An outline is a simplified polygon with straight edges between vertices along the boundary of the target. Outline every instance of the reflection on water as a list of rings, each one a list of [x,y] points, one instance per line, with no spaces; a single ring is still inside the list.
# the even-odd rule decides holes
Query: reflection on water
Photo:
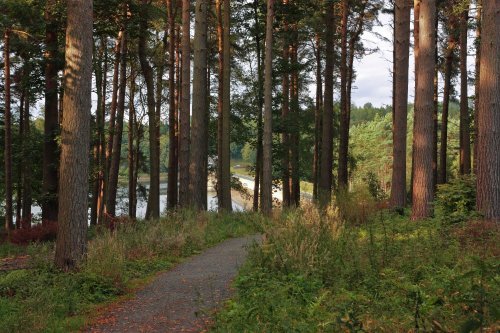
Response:
[[[128,188],[119,188],[117,194],[117,215],[128,215]],[[137,210],[136,208],[137,218],[141,219],[145,217],[147,205],[147,195],[141,195],[138,190]],[[165,213],[167,205],[167,189],[166,184],[160,184],[160,212]],[[216,211],[218,206],[217,201],[216,192],[209,192],[208,195],[207,206],[209,211]],[[39,220],[41,217],[41,207],[33,205],[32,208],[32,212],[34,219]],[[233,201],[232,206],[234,211],[244,211],[243,207]],[[89,210],[89,217],[90,215],[90,208]]]

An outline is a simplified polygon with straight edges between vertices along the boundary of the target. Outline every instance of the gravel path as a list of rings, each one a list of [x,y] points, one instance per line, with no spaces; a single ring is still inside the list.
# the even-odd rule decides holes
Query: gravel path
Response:
[[[255,241],[260,241],[260,236],[250,236],[250,237],[230,239],[191,258],[168,272],[163,273],[145,288],[139,291],[133,299],[125,301],[107,312],[92,325],[86,328],[85,332],[201,332],[206,330],[210,323],[210,314],[231,295],[230,284],[247,255],[247,247]]]

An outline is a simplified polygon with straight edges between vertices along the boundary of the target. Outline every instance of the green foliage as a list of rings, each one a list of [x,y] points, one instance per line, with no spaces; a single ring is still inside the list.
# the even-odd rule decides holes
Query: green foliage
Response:
[[[438,185],[435,203],[435,211],[436,217],[443,221],[450,223],[454,223],[463,222],[479,216],[475,210],[476,200],[476,183],[474,177],[462,177],[450,181],[450,183]]]
[[[100,304],[114,301],[158,272],[170,268],[174,263],[207,247],[229,238],[259,232],[264,221],[258,214],[248,213],[227,214],[205,213],[198,214],[191,211],[180,211],[164,219],[153,221],[143,221],[125,223],[112,233],[106,230],[95,230],[96,234],[89,243],[87,259],[77,273],[64,273],[57,270],[52,266],[53,250],[53,243],[37,244],[23,249],[24,253],[30,253],[30,269],[21,269],[0,273],[0,332],[58,332],[79,331],[87,318]],[[17,251],[2,245],[3,253],[13,254]]]
[[[246,162],[250,162],[255,163],[256,159],[256,151],[254,147],[253,147],[248,143],[246,143],[243,147],[241,151],[241,155],[244,161]]]
[[[406,217],[384,213],[372,215],[369,222],[360,226],[344,224],[332,210],[325,216],[307,208],[305,211],[289,212],[266,229],[267,238],[261,247],[255,247],[247,264],[241,271],[235,283],[237,295],[217,317],[214,332],[362,332],[453,331],[468,332],[481,328],[494,331],[500,317],[499,310],[500,306],[498,276],[499,264],[497,258],[500,233],[498,227],[487,227],[482,236],[465,243],[464,238],[470,240],[471,229],[462,226],[442,224],[437,220],[414,223]],[[481,226],[473,226],[474,231]]]

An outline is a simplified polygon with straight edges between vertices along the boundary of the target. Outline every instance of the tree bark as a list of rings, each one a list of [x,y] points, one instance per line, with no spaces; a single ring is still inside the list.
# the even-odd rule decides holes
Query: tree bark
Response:
[[[175,93],[176,89],[175,70],[175,48],[176,42],[175,25],[176,8],[174,11],[174,5],[172,0],[167,0],[168,23],[169,31],[169,39],[168,52],[169,56],[168,60],[169,72],[169,155],[168,166],[167,209],[172,210],[178,205],[178,115],[176,105],[176,98]]]
[[[283,67],[282,90],[283,101],[282,102],[282,132],[281,137],[283,154],[282,159],[282,203],[283,207],[290,207],[291,202],[290,173],[290,135],[289,131],[290,95],[290,53],[289,55],[290,48],[288,14],[288,0],[283,0],[283,31],[284,35],[283,48]]]
[[[258,212],[259,206],[260,184],[262,180],[261,176],[262,172],[262,163],[263,153],[262,149],[263,131],[263,119],[262,115],[264,102],[263,99],[263,79],[262,62],[261,39],[259,30],[260,26],[259,19],[259,0],[254,0],[253,9],[254,9],[255,27],[255,38],[257,62],[257,83],[258,87],[257,94],[258,94],[257,99],[258,106],[257,115],[257,141],[256,164],[254,181],[253,204],[253,210]]]
[[[483,214],[485,218],[500,221],[500,122],[500,13],[500,1],[483,1],[483,10],[481,44],[478,121],[477,186],[477,209]]]
[[[86,240],[88,217],[88,182],[89,166],[88,155],[90,136],[90,119],[91,101],[93,25],[93,5],[91,0],[67,0],[67,20],[64,83],[64,96],[63,100],[64,116],[61,134],[61,148],[60,180],[63,185],[59,189],[59,213],[58,234],[56,243],[55,260],[56,267],[66,270],[73,270],[83,258],[86,252]]]
[[[406,158],[407,136],[408,84],[409,58],[410,22],[411,7],[407,0],[397,0],[395,3],[395,29],[394,45],[395,49],[394,74],[394,79],[393,134],[393,160],[392,181],[390,203],[391,207],[396,208],[406,207]]]
[[[326,31],[325,38],[326,47],[325,52],[325,82],[324,107],[322,121],[321,158],[320,165],[319,198],[320,204],[324,206],[331,201],[332,181],[333,155],[333,92],[334,80],[333,76],[334,60],[334,32],[335,27],[334,18],[334,6],[329,0],[325,0],[326,13],[325,18]]]
[[[448,122],[449,106],[451,86],[451,74],[454,61],[454,51],[456,42],[453,34],[454,28],[454,24],[450,23],[450,33],[448,37],[448,43],[445,55],[444,84],[442,110],[441,135],[440,140],[440,157],[439,166],[438,183],[443,184],[447,182],[447,154],[448,132]]]
[[[468,9],[465,9],[460,18],[460,72],[460,149],[459,170],[461,175],[471,174],[471,157],[470,134],[470,121],[468,103],[468,84],[467,61],[467,42],[468,20]]]
[[[189,202],[189,167],[190,145],[190,86],[190,12],[190,0],[182,0],[182,68],[181,79],[182,83],[181,102],[181,109],[179,117],[179,198],[179,206],[186,207]]]
[[[476,38],[475,45],[476,43],[475,72],[475,85],[474,108],[474,140],[473,163],[473,171],[477,176],[477,163],[478,141],[478,130],[477,126],[479,105],[479,92],[480,72],[481,44],[480,46],[481,32],[482,3],[482,0],[476,0]]]
[[[315,115],[314,149],[313,158],[313,196],[314,200],[318,200],[318,188],[320,169],[321,134],[322,126],[323,101],[322,72],[322,66],[321,39],[320,34],[318,31],[315,37],[315,48],[316,70],[316,92]]]
[[[23,167],[22,190],[22,219],[21,228],[31,228],[31,222],[32,190],[32,183],[31,181],[32,177],[31,173],[32,169],[31,157],[28,148],[29,144],[25,141],[30,140],[30,96],[29,89],[27,89],[24,106],[24,117],[22,129],[23,143],[24,150],[23,154],[24,158]],[[29,70],[24,74],[27,79],[29,79]]]
[[[207,187],[202,183],[206,179],[205,172],[205,166],[207,158],[207,143],[205,139],[208,131],[206,118],[207,116],[207,28],[207,0],[196,0],[195,19],[195,25],[194,56],[193,86],[193,91],[192,122],[191,126],[192,130],[190,155],[189,178],[190,202],[193,208],[197,210],[205,210],[207,205],[203,191]]]
[[[272,62],[273,32],[274,10],[274,0],[268,0],[267,3],[266,34],[265,53],[265,71],[264,94],[264,121],[263,144],[263,172],[262,195],[261,209],[264,214],[269,215],[272,213]]]
[[[57,221],[58,205],[58,200],[57,196],[58,188],[58,172],[59,150],[57,139],[59,129],[58,90],[57,77],[58,72],[56,58],[58,43],[57,29],[53,15],[56,0],[49,0],[46,2],[45,17],[46,25],[45,38],[46,50],[44,55],[45,61],[45,93],[44,136],[43,159],[43,170],[42,191],[43,195],[42,206],[42,221]]]
[[[112,151],[108,183],[107,205],[106,210],[109,215],[113,217],[116,215],[116,200],[118,184],[118,180],[121,157],[121,145],[123,132],[123,128],[125,105],[125,98],[127,82],[126,72],[127,38],[126,27],[124,30],[121,41],[120,60],[120,66],[119,95],[117,103],[116,122],[114,126],[114,132],[112,138]]]
[[[146,56],[146,41],[148,25],[147,10],[148,0],[142,0],[140,11],[139,33],[138,50],[139,59],[141,67],[146,84],[146,92],[149,123],[149,133],[150,167],[150,182],[149,195],[146,216],[147,219],[155,219],[159,217],[160,209],[160,197],[159,182],[160,178],[159,157],[159,141],[158,132],[160,121],[159,116],[155,109],[155,96],[154,87],[153,70]]]
[[[433,102],[434,72],[436,60],[435,57],[435,27],[436,5],[435,0],[422,0],[420,5],[419,26],[419,46],[418,65],[416,75],[417,86],[416,93],[415,118],[414,129],[414,165],[412,219],[417,220],[430,217],[432,213],[433,187],[433,172],[432,168],[433,154],[433,133],[434,127],[433,114],[434,106]]]
[[[13,219],[13,211],[12,198],[13,194],[12,187],[12,142],[11,97],[10,59],[10,36],[11,32],[10,29],[6,29],[4,33],[4,66],[5,86],[4,90],[5,98],[4,124],[5,128],[4,148],[5,184],[5,229],[8,231],[14,228]]]
[[[348,130],[347,82],[348,77],[347,54],[347,42],[348,18],[349,8],[346,0],[342,0],[341,4],[342,8],[341,39],[341,54],[340,67],[341,87],[340,110],[341,108],[340,123],[339,159],[338,172],[338,182],[340,190],[347,190],[348,184]]]
[[[136,79],[134,67],[131,64],[129,94],[129,110],[128,133],[128,198],[129,202],[128,213],[130,218],[134,219],[136,218],[137,196],[136,160],[139,156],[135,154],[134,141],[139,138],[135,129],[137,121],[136,119],[135,100],[136,86],[135,79]]]
[[[290,141],[290,174],[291,178],[290,191],[290,205],[294,207],[299,207],[300,203],[300,176],[299,153],[300,138],[299,140],[300,126],[299,120],[300,116],[299,94],[298,43],[298,34],[296,22],[294,22],[292,34],[291,53],[291,67],[292,65],[291,75],[290,96],[291,116],[289,120],[289,128],[292,129],[289,137]]]

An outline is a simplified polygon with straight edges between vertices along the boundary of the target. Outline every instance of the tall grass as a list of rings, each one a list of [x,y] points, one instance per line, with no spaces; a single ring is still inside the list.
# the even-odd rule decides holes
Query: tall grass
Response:
[[[164,219],[153,221],[123,222],[114,232],[105,229],[91,230],[92,239],[88,242],[88,255],[77,273],[66,274],[55,269],[52,264],[53,250],[53,243],[34,244],[24,250],[29,252],[31,259],[31,268],[0,273],[0,332],[65,332],[79,330],[98,305],[105,304],[131,292],[133,288],[142,284],[157,272],[167,269],[183,258],[198,252],[225,239],[259,232],[264,219],[253,213],[222,214],[212,213],[195,213],[191,211],[175,212]],[[8,252],[14,253],[15,249]]]
[[[332,209],[326,214],[319,213],[313,206],[289,212],[277,219],[266,231],[267,236],[263,246],[253,249],[249,262],[242,270],[236,282],[237,296],[218,316],[214,332],[403,332],[454,331],[467,332],[481,329],[485,332],[495,332],[499,329],[500,313],[499,253],[500,233],[498,226],[482,222],[450,225],[435,219],[414,223],[407,217],[376,210],[377,203],[361,201],[359,196],[341,199],[341,210]]]

